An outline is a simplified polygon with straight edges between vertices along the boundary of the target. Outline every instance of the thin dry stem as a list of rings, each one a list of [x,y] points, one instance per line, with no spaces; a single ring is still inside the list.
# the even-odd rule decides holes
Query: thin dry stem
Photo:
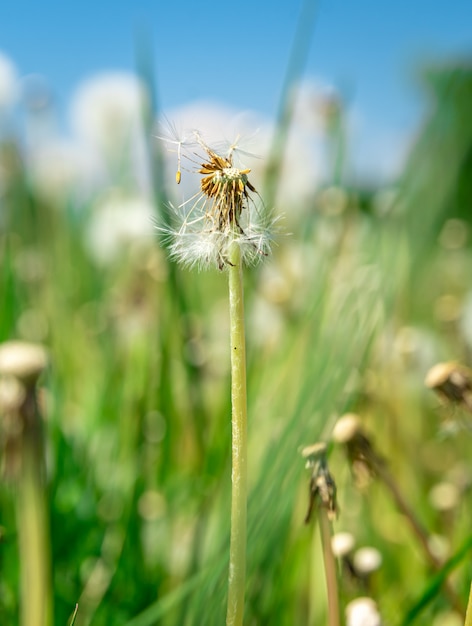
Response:
[[[319,520],[325,572],[327,590],[328,610],[328,626],[340,626],[340,619],[339,596],[337,575],[336,568],[336,564],[331,545],[331,536],[332,538],[331,524],[328,518],[328,513],[324,507],[319,507]]]
[[[421,546],[430,564],[436,571],[440,570],[443,564],[441,560],[432,552],[428,538],[428,534],[419,521],[411,508],[403,496],[393,477],[382,461],[375,464],[375,471],[378,477],[382,480],[389,490],[393,497],[399,509],[404,515]],[[452,586],[449,580],[446,578],[443,583],[444,589],[453,607],[464,617],[464,605]]]

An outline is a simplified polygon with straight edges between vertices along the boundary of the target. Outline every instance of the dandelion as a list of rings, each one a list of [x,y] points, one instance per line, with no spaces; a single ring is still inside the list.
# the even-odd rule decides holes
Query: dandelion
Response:
[[[381,626],[382,622],[377,605],[371,598],[365,597],[360,597],[353,600],[346,606],[346,622],[347,626]]]
[[[348,458],[355,472],[361,469],[363,474],[378,478],[390,493],[398,508],[404,516],[430,564],[437,570],[441,570],[443,564],[431,550],[428,533],[419,520],[415,509],[406,500],[401,488],[397,483],[394,474],[390,472],[386,461],[377,451],[369,435],[362,426],[360,417],[352,412],[340,417],[333,430],[333,441],[345,446]],[[447,578],[443,580],[444,588],[452,604],[459,612],[463,612],[462,604],[460,599]]]
[[[353,563],[356,573],[361,577],[366,578],[379,569],[382,563],[382,556],[379,550],[371,546],[367,546],[358,549],[354,554],[353,559]]]
[[[428,372],[425,379],[425,386],[434,390],[441,398],[454,404],[458,404],[470,412],[472,412],[472,373],[470,369],[460,363],[450,362],[444,362],[435,364]]]
[[[202,175],[199,192],[176,207],[172,206],[172,224],[158,227],[168,244],[171,257],[189,267],[205,268],[214,265],[221,270],[234,263],[230,260],[232,246],[237,248],[245,266],[254,264],[269,253],[273,238],[272,233],[275,221],[270,213],[266,211],[254,186],[247,177],[251,169],[236,167],[235,154],[241,152],[236,142],[229,146],[225,154],[219,154],[207,145],[197,130],[188,136],[178,137],[175,127],[169,126],[169,136],[161,137],[177,154],[176,182],[180,183],[182,175],[182,151],[193,147],[202,151],[202,156],[195,152],[186,156],[198,167],[194,170]],[[195,157],[200,157],[200,161],[195,161]]]
[[[51,557],[49,541],[49,524],[46,491],[45,451],[44,447],[43,426],[37,398],[37,381],[48,364],[48,356],[43,346],[20,341],[8,341],[0,344],[0,438],[3,475],[14,485],[15,506],[18,523],[18,538],[20,573],[21,607],[21,625],[26,626],[48,626],[52,624],[53,607],[51,588]]]
[[[312,471],[309,487],[309,504],[307,513],[305,517],[305,524],[309,523],[314,510],[317,509],[323,555],[327,593],[329,626],[339,626],[340,622],[339,597],[335,558],[332,546],[332,533],[331,522],[336,518],[338,511],[336,495],[336,485],[334,479],[329,470],[327,459],[327,445],[323,442],[319,442],[301,449],[301,454],[306,460],[306,468]]]
[[[266,212],[256,207],[257,191],[248,178],[249,168],[237,167],[235,156],[239,149],[236,141],[222,154],[210,148],[197,131],[179,139],[174,126],[169,125],[170,137],[161,137],[177,154],[176,182],[181,183],[181,160],[185,154],[193,165],[193,170],[202,175],[199,191],[174,211],[174,224],[159,226],[159,230],[168,239],[171,257],[190,267],[216,266],[220,270],[227,269],[229,282],[230,341],[231,349],[232,445],[232,497],[227,615],[226,626],[241,626],[243,622],[246,560],[247,470],[247,411],[245,335],[242,271],[242,265],[255,262],[269,253],[272,223]],[[194,150],[187,156],[190,147]]]

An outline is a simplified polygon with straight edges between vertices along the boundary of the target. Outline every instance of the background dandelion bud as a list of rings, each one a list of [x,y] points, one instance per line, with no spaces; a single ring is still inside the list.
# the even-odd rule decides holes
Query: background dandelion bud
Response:
[[[11,376],[19,380],[27,387],[33,385],[47,365],[47,354],[42,346],[20,341],[9,341],[0,345],[0,376]]]
[[[379,569],[382,563],[382,555],[375,547],[367,546],[357,549],[353,556],[353,564],[356,572],[361,576],[368,576]]]
[[[346,532],[339,532],[334,534],[331,540],[331,545],[333,553],[336,557],[343,557],[349,554],[353,550],[355,545],[355,541],[354,537],[352,533]]]
[[[334,427],[332,436],[334,441],[345,446],[348,458],[352,468],[358,486],[366,486],[382,464],[382,460],[375,451],[369,438],[362,428],[360,417],[353,413],[348,413],[341,417]]]
[[[472,413],[472,372],[466,367],[460,364],[453,362],[443,362],[435,365],[429,370],[425,378],[425,386],[434,390],[441,397],[450,402],[459,404]]]
[[[366,597],[360,597],[353,600],[346,606],[346,626],[381,626],[382,624],[381,618],[376,604],[373,599]]]
[[[346,443],[352,439],[360,431],[361,423],[360,417],[353,413],[347,413],[339,418],[334,427],[332,435],[334,441],[338,443]]]

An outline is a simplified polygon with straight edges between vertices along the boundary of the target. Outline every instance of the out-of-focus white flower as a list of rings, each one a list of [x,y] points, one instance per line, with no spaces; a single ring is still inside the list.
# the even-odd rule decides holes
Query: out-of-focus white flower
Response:
[[[368,575],[379,569],[382,563],[382,554],[374,547],[367,546],[358,549],[354,554],[353,559],[354,568],[360,575]]]
[[[373,599],[366,597],[359,597],[352,601],[347,605],[345,610],[346,616],[346,626],[382,626],[381,618],[376,604]]]
[[[18,95],[18,75],[15,67],[11,60],[4,54],[0,51],[0,111],[12,105],[15,101]]]
[[[30,173],[33,185],[36,191],[43,199],[55,203],[79,195],[83,197],[95,187],[100,169],[100,164],[93,153],[83,146],[63,140],[53,140],[35,147],[30,152],[29,158],[30,162]]]
[[[130,197],[114,192],[105,198],[98,204],[93,213],[86,234],[86,245],[91,255],[97,263],[105,265],[115,260],[126,248],[130,244],[134,242],[153,244],[152,231],[152,224],[154,217],[154,209],[151,203],[142,197]]]
[[[461,494],[458,486],[452,482],[442,481],[432,487],[429,493],[429,500],[434,509],[441,511],[447,511],[454,510],[460,504]]]
[[[261,297],[255,296],[251,308],[251,314],[248,319],[248,329],[251,336],[251,342],[259,348],[270,349],[274,348],[279,345],[281,335],[283,334],[285,322],[280,310],[272,303]]]
[[[71,120],[73,127],[82,139],[107,152],[119,146],[123,147],[130,142],[141,129],[141,122],[145,100],[144,91],[139,81],[134,75],[125,73],[106,73],[89,79],[79,86],[71,105]]]
[[[141,192],[146,193],[150,190],[150,169],[147,157],[146,142],[143,131],[143,114],[148,106],[147,96],[143,86],[136,76],[126,73],[106,73],[94,77],[84,82],[78,89],[72,101],[70,110],[71,124],[81,142],[94,151],[104,162],[109,170],[119,176],[131,174]]]
[[[331,545],[334,556],[339,557],[343,557],[349,554],[353,550],[355,543],[354,537],[351,533],[347,532],[338,532],[332,536],[331,541]]]

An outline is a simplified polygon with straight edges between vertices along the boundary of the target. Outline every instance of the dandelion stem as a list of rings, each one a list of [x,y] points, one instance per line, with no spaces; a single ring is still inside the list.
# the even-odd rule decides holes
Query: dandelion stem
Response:
[[[47,514],[44,485],[43,454],[41,434],[36,423],[39,418],[36,411],[36,404],[34,396],[34,389],[28,391],[27,401],[23,405],[26,426],[25,428],[21,475],[18,482],[17,499],[17,517],[21,572],[21,605],[22,611],[21,622],[22,626],[48,626],[52,625],[51,574],[50,552]]]
[[[244,311],[241,254],[239,246],[235,242],[230,247],[229,270],[229,293],[232,389],[232,493],[228,601],[226,626],[239,626],[243,623],[245,583],[246,555],[247,479],[247,416]]]
[[[430,564],[436,571],[440,571],[443,565],[441,561],[434,553],[431,548],[427,532],[420,523],[412,509],[405,499],[400,489],[397,485],[393,477],[383,463],[375,462],[375,469],[378,476],[386,486],[390,492],[398,507],[405,517],[419,542]],[[464,616],[464,608],[461,600],[458,596],[448,579],[444,579],[443,587],[451,603],[460,615]]]
[[[335,560],[331,545],[331,527],[327,512],[324,507],[320,507],[319,512],[319,517],[320,531],[322,546],[327,590],[328,608],[328,622],[329,626],[340,626],[340,617],[338,591],[338,586]]]

